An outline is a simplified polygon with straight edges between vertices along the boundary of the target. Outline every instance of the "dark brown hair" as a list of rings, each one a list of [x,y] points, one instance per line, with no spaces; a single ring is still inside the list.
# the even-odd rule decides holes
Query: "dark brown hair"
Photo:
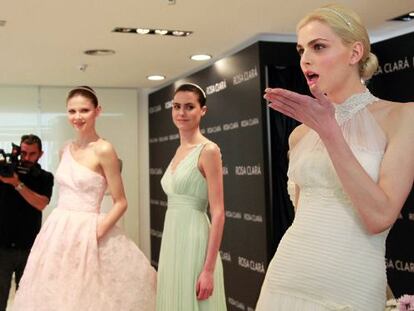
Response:
[[[26,145],[31,145],[36,144],[38,147],[40,152],[41,150],[42,152],[42,143],[41,139],[37,136],[33,134],[27,134],[29,135],[25,135],[21,136],[21,140],[20,145],[23,143],[28,144]]]
[[[96,108],[98,105],[98,100],[95,92],[91,87],[87,86],[80,86],[73,89],[68,93],[67,100],[68,101],[72,98],[76,96],[81,96],[86,98],[90,100],[94,106]]]
[[[196,94],[201,107],[204,107],[206,104],[206,97],[205,93],[200,86],[191,83],[187,83],[179,86],[175,91],[174,95],[178,93],[179,92],[191,92]]]

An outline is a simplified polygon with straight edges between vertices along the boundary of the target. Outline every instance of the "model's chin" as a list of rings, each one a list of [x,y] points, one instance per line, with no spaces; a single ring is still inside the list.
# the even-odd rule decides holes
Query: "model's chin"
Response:
[[[78,131],[82,131],[85,127],[84,125],[73,125],[73,128]]]
[[[188,126],[188,122],[186,121],[175,121],[175,124],[177,128],[180,128]]]

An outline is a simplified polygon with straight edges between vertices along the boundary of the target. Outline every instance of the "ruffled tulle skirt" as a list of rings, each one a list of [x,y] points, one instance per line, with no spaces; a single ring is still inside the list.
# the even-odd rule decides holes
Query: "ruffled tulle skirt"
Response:
[[[94,213],[68,210],[57,208],[52,212],[39,233],[30,254],[29,259],[12,307],[12,311],[115,311],[155,311],[156,273],[147,259],[134,243],[125,236],[118,227],[114,227],[98,242],[96,238],[97,222],[104,216]]]

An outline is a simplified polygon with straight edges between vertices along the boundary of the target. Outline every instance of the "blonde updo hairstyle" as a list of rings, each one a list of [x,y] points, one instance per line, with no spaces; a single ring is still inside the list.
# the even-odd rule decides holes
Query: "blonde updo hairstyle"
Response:
[[[371,51],[369,36],[366,29],[362,24],[360,17],[353,11],[337,4],[331,4],[316,9],[305,16],[297,25],[297,31],[310,22],[315,20],[326,24],[340,37],[345,45],[350,45],[356,42],[362,42],[364,52],[359,62],[359,73],[361,78],[365,81],[370,79],[376,71],[378,67],[378,59]]]

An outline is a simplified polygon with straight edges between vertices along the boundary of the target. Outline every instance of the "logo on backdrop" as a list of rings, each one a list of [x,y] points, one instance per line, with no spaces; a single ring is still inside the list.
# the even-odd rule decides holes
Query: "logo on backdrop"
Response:
[[[227,83],[225,79],[214,84],[207,86],[206,91],[207,95],[210,95],[222,91],[227,88]]]
[[[149,171],[150,175],[162,175],[163,173],[163,169],[161,168],[150,168]]]
[[[229,171],[228,173],[228,167],[224,166],[223,165],[222,171],[224,176],[228,175]]]
[[[168,203],[167,205],[167,201],[162,200],[150,199],[150,204],[156,205],[164,207],[167,207]]]
[[[233,122],[223,124],[223,131],[227,131],[237,129],[239,128],[239,122],[237,121]]]
[[[171,134],[163,136],[151,138],[149,139],[149,143],[158,143],[177,140],[179,139],[179,134],[177,133],[173,134]]]
[[[164,107],[165,109],[169,109],[173,107],[172,106],[173,101],[171,100],[169,101],[168,101],[164,103]]]
[[[255,65],[255,67],[243,72],[244,73],[240,73],[234,76],[233,77],[233,85],[237,85],[255,78],[259,75],[258,74],[257,68]]]
[[[208,127],[206,130],[207,134],[217,133],[222,131],[222,129],[221,125],[215,125],[217,126]]]
[[[243,219],[246,221],[261,223],[263,222],[263,218],[262,215],[257,215],[246,213],[243,214]]]
[[[236,211],[234,211],[226,210],[225,214],[227,219],[228,218],[239,220],[242,220],[250,222],[261,223],[263,222],[263,216],[261,215],[252,214],[248,213],[243,213]]]
[[[237,130],[241,128],[249,127],[254,126],[259,124],[259,118],[251,118],[247,119],[238,121],[234,121],[227,123],[220,124],[205,128],[201,129],[201,133],[203,134],[207,133],[208,134],[218,133],[223,131]]]
[[[251,119],[242,120],[241,123],[241,127],[247,127],[257,125],[259,124],[259,119],[257,118],[249,118]]]
[[[410,262],[398,259],[392,260],[394,259],[386,259],[386,265],[387,269],[391,269],[404,272],[414,273],[414,262]]]
[[[406,56],[407,57],[396,60],[395,61],[382,64],[380,64],[375,74],[375,75],[382,74],[386,74],[395,72],[410,69],[412,65],[413,67],[414,65],[414,56],[412,57],[411,64],[408,57]]]
[[[229,252],[224,251],[220,250],[220,256],[222,260],[228,262],[232,262],[231,253]]]
[[[405,221],[414,221],[414,213],[408,213],[406,214],[400,213],[398,217],[398,220]]]
[[[238,265],[246,269],[247,269],[264,274],[265,272],[264,263],[262,262],[258,262],[254,261],[254,260],[239,256],[238,259]]]
[[[226,210],[225,214],[227,218],[238,219],[242,219],[242,215],[241,212],[232,211],[228,210]]]
[[[150,231],[150,235],[160,239],[162,238],[162,232],[154,229],[151,229]]]
[[[238,309],[248,311],[254,311],[254,308],[250,307],[251,306],[246,306],[244,302],[239,301],[232,297],[228,297],[228,303],[232,306]]]
[[[235,174],[239,176],[253,176],[262,175],[260,163],[256,165],[249,165],[245,166],[239,165],[241,166],[235,166]]]
[[[157,106],[149,107],[149,114],[151,114],[161,111],[161,105],[155,105]]]

